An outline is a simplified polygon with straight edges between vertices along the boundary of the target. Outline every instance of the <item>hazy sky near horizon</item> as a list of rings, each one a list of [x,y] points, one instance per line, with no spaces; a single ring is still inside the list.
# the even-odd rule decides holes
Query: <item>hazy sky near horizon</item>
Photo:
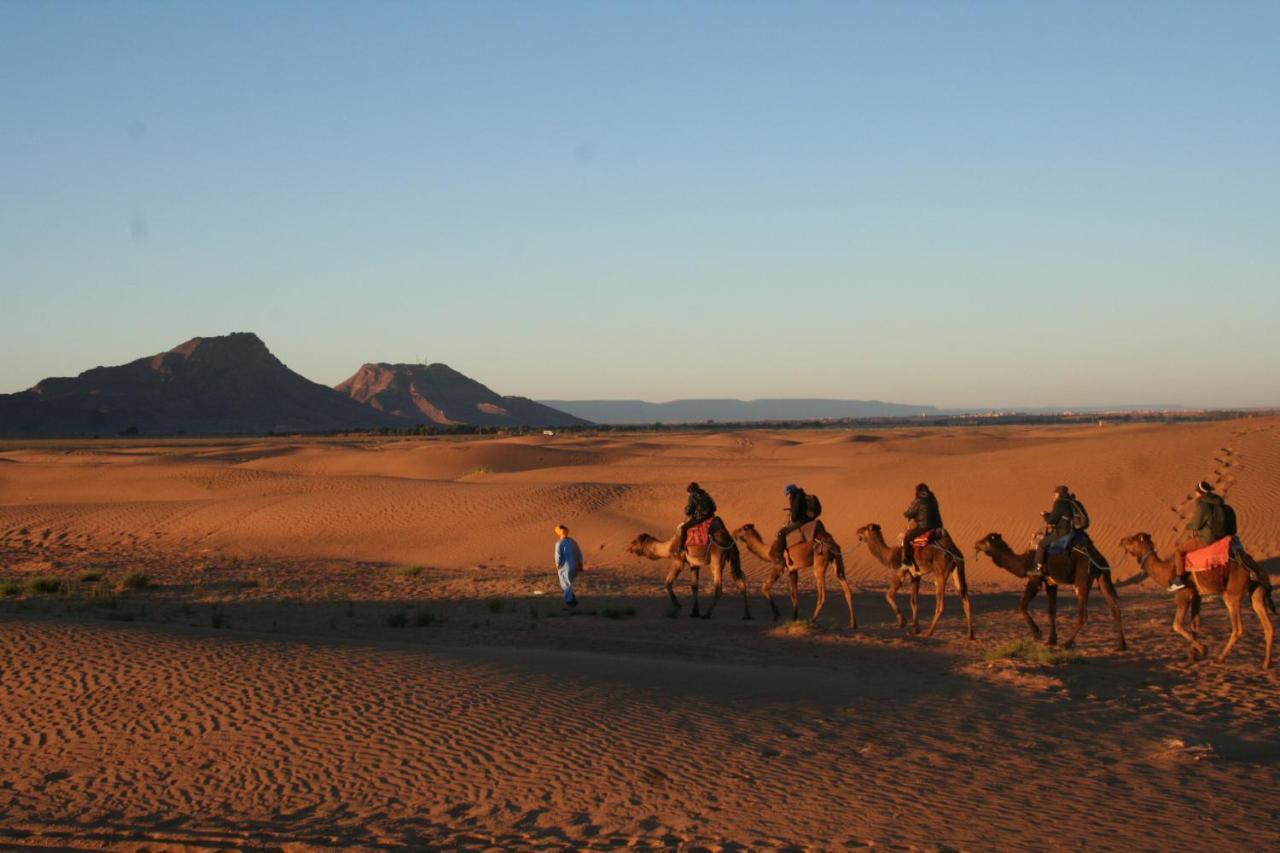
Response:
[[[157,352],[194,336],[254,330],[285,363],[312,379],[334,385],[367,361],[443,361],[501,391],[540,398],[845,397],[957,406],[1174,402],[1209,406],[1280,405],[1280,361],[1274,336],[1280,305],[1280,3],[469,3],[4,2],[0,19],[0,392]]]

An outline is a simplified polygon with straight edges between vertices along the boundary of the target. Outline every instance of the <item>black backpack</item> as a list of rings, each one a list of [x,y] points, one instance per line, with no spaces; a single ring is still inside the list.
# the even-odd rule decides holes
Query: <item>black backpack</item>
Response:
[[[1072,527],[1076,530],[1087,530],[1091,522],[1089,515],[1083,504],[1073,497],[1068,498],[1072,508]]]
[[[1224,503],[1222,506],[1223,514],[1223,529],[1222,536],[1237,536],[1238,532],[1236,514],[1234,509]]]
[[[1228,509],[1224,503],[1215,502],[1210,504],[1209,515],[1209,532],[1214,542],[1227,535],[1228,519]],[[1231,511],[1232,522],[1231,526],[1234,527],[1234,511]]]
[[[806,506],[809,519],[815,519],[821,514],[822,510],[821,502],[816,495],[806,493]]]

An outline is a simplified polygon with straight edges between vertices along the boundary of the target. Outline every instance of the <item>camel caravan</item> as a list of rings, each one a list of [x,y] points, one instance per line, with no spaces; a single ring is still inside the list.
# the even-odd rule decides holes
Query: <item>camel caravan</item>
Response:
[[[810,620],[817,620],[826,604],[827,570],[832,569],[845,599],[850,630],[857,630],[853,591],[846,577],[844,551],[820,519],[821,501],[794,484],[786,486],[787,522],[770,541],[751,522],[730,530],[717,513],[714,499],[696,483],[690,483],[684,520],[669,539],[662,540],[642,532],[627,547],[631,554],[669,563],[664,585],[674,617],[683,609],[674,587],[683,570],[691,573],[692,617],[709,618],[722,596],[726,568],[743,600],[743,619],[751,619],[748,585],[742,566],[742,547],[769,566],[760,589],[776,622],[782,614],[772,595],[773,585],[786,574],[793,620],[799,620],[799,571],[812,568],[818,597]],[[1135,557],[1142,572],[1175,593],[1173,631],[1188,642],[1188,658],[1195,661],[1207,653],[1198,636],[1202,597],[1221,596],[1230,617],[1231,635],[1216,659],[1224,660],[1243,634],[1242,600],[1247,597],[1261,625],[1265,641],[1263,669],[1271,666],[1274,636],[1272,588],[1269,577],[1243,548],[1237,533],[1235,513],[1206,481],[1196,486],[1196,512],[1187,526],[1187,538],[1176,546],[1170,559],[1160,559],[1150,534],[1141,532],[1120,539],[1123,558]],[[1090,592],[1096,585],[1111,612],[1117,650],[1127,650],[1122,614],[1110,565],[1088,534],[1090,518],[1082,502],[1064,485],[1054,489],[1052,509],[1041,514],[1045,526],[1029,548],[1018,553],[995,531],[974,543],[975,558],[982,556],[1026,583],[1017,607],[1035,640],[1044,641],[1044,634],[1028,606],[1043,588],[1048,610],[1048,644],[1057,646],[1057,595],[1060,587],[1071,587],[1076,593],[1075,623],[1062,645],[1070,649],[1087,623]],[[885,597],[899,627],[919,635],[919,593],[921,578],[931,577],[935,590],[934,613],[924,636],[933,636],[943,614],[948,587],[953,585],[962,605],[968,640],[975,638],[963,553],[943,524],[937,497],[923,482],[903,515],[908,525],[895,546],[888,543],[878,522],[858,527],[856,539],[889,574]],[[703,611],[699,599],[701,569],[710,570],[713,599]],[[909,594],[911,618],[908,623],[896,600],[905,585]]]

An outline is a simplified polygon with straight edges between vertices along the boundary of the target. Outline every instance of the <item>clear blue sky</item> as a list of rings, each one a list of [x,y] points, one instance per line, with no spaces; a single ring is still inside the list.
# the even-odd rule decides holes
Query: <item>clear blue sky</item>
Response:
[[[288,365],[318,382],[337,383],[366,361],[444,361],[504,392],[544,398],[851,397],[956,405],[1175,402],[1210,405],[1280,405],[1280,49],[1280,3],[432,3],[10,2],[0,3],[0,392],[153,353],[196,335],[255,330]]]

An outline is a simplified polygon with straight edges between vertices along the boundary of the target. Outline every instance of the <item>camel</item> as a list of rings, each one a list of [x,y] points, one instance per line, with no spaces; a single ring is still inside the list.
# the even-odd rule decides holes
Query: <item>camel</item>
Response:
[[[781,614],[771,595],[772,586],[783,573],[787,573],[793,610],[792,619],[799,620],[798,570],[812,566],[817,590],[817,600],[811,621],[816,621],[824,607],[826,596],[826,573],[828,566],[834,566],[838,583],[842,589],[849,613],[849,628],[855,631],[857,627],[852,590],[846,579],[842,550],[820,522],[815,527],[814,539],[788,548],[785,556],[778,551],[777,544],[767,545],[753,524],[748,523],[733,531],[732,536],[756,556],[770,564],[770,572],[760,590],[769,603],[775,622]]]
[[[687,548],[682,556],[672,556],[679,539],[678,533],[668,540],[659,540],[647,533],[640,533],[628,546],[629,553],[651,559],[670,561],[671,567],[665,579],[664,586],[672,605],[671,615],[677,615],[682,606],[674,592],[673,585],[686,564],[691,571],[691,589],[693,601],[691,617],[710,618],[723,592],[723,571],[727,565],[742,595],[744,604],[743,620],[751,620],[746,579],[741,567],[741,556],[738,547],[721,521],[712,526],[711,540],[700,554],[697,548]],[[714,597],[705,614],[700,614],[699,595],[700,568],[707,566],[712,574]]]
[[[1087,608],[1090,591],[1096,581],[1110,608],[1117,635],[1117,649],[1123,651],[1127,649],[1123,628],[1121,611],[1110,571],[1095,565],[1088,552],[1074,548],[1067,554],[1049,556],[1044,567],[1044,578],[1027,578],[1028,571],[1035,565],[1034,548],[1017,555],[998,533],[991,533],[976,542],[974,547],[977,554],[987,554],[996,565],[1017,577],[1027,581],[1018,609],[1030,628],[1035,639],[1040,640],[1043,634],[1029,611],[1029,605],[1043,583],[1046,593],[1050,626],[1048,644],[1057,645],[1056,619],[1058,586],[1074,585],[1077,599],[1077,615],[1075,628],[1063,645],[1070,649],[1088,620]]]
[[[898,627],[905,627],[907,623],[896,602],[896,595],[901,584],[909,578],[911,585],[911,608],[912,612],[911,633],[919,634],[918,608],[920,577],[927,572],[933,575],[936,591],[935,611],[925,637],[931,637],[935,631],[943,612],[947,579],[954,573],[966,621],[968,639],[975,639],[963,556],[947,534],[944,540],[926,548],[920,558],[920,576],[902,570],[902,546],[891,548],[885,542],[880,524],[870,523],[856,530],[859,542],[865,543],[873,556],[891,571],[890,584],[885,596],[898,621]]]
[[[1248,593],[1253,608],[1261,624],[1265,639],[1265,649],[1262,667],[1265,671],[1271,667],[1274,631],[1270,613],[1274,611],[1269,580],[1263,572],[1258,575],[1266,581],[1254,580],[1248,568],[1251,558],[1242,553],[1234,553],[1225,568],[1189,573],[1191,582],[1175,593],[1176,607],[1172,629],[1189,643],[1188,658],[1194,662],[1208,652],[1197,636],[1201,595],[1220,594],[1228,612],[1232,628],[1231,634],[1216,661],[1222,663],[1244,633],[1240,605],[1242,596]],[[1161,585],[1168,585],[1175,575],[1175,563],[1173,559],[1164,560],[1159,557],[1150,534],[1139,532],[1121,539],[1120,544],[1126,553],[1138,559],[1142,571]],[[1193,625],[1189,628],[1185,620],[1189,611],[1193,617]]]

